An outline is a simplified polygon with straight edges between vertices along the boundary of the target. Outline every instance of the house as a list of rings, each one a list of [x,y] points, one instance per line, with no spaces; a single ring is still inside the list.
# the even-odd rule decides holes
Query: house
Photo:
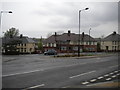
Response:
[[[73,53],[71,52],[78,52],[78,48],[79,44],[78,39],[79,41],[79,34],[71,33],[69,30],[68,33],[64,33],[60,35],[58,35],[55,33],[56,34],[49,37],[44,41],[43,46],[44,50],[46,51],[50,49],[54,49],[58,51],[58,52],[62,52],[64,53],[69,52]],[[80,51],[84,51],[86,52],[88,51],[95,52],[97,48],[97,43],[94,38],[86,34],[82,33],[81,35],[80,33]]]
[[[22,54],[29,53],[34,53],[35,51],[35,46],[36,48],[35,43],[35,41],[33,39],[20,35],[21,36],[10,38],[11,37],[6,37],[2,38],[2,52],[3,54],[8,53],[9,53],[13,52]]]
[[[118,34],[114,31],[113,33],[107,36],[103,39],[101,41],[101,50],[106,51],[120,51],[120,35]]]

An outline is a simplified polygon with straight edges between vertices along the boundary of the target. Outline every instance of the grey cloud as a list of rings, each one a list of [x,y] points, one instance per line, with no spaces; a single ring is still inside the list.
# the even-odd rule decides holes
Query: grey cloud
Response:
[[[45,6],[45,10],[39,11],[38,10],[38,14],[41,16],[42,15],[45,17],[52,16],[56,17],[54,16],[60,16],[60,18],[49,18],[52,19],[48,22],[50,22],[49,27],[51,24],[51,27],[56,28],[72,27],[75,28],[75,27],[78,28],[78,11],[81,4],[82,3],[77,3],[67,2],[69,3],[64,3],[61,5],[53,4],[51,3],[47,4],[47,10]],[[84,27],[90,26],[91,25],[92,27],[96,27],[100,25],[100,24],[116,21],[118,20],[117,13],[117,3],[113,2],[106,2],[108,3],[102,2],[104,3],[90,3],[90,4],[92,8],[89,9],[86,13],[82,13],[81,17],[81,21],[84,21],[80,24]],[[64,18],[68,19],[67,20],[67,22],[64,22]],[[63,16],[63,20],[61,20],[62,18]]]
[[[87,31],[90,27],[98,29],[101,25],[108,25],[109,28],[109,23],[112,23],[117,22],[118,18],[118,13],[117,8],[118,10],[117,2],[96,2],[85,3],[75,2],[66,2],[58,3],[50,2],[47,2],[38,4],[37,8],[35,8],[36,6],[30,3],[22,5],[23,4],[17,5],[19,4],[13,3],[12,6],[9,6],[12,4],[6,4],[5,3],[4,8],[11,9],[11,7],[16,11],[14,11],[13,15],[10,16],[8,20],[8,16],[10,15],[7,15],[7,17],[6,21],[8,25],[5,24],[3,27],[9,26],[9,25],[8,21],[12,21],[10,24],[11,25],[15,25],[23,28],[21,29],[26,31],[29,27],[31,31],[32,30],[35,29],[36,33],[37,31],[41,33],[41,30],[46,30],[46,33],[50,31],[71,29],[75,31],[76,30],[77,32],[78,28],[78,11],[83,8],[87,7],[91,8],[89,10],[81,13],[81,29],[83,30],[87,29]],[[14,17],[10,20],[11,16],[15,16]],[[109,33],[111,31],[111,27],[109,31],[108,29]],[[17,21],[22,21],[22,23],[20,22]],[[22,18],[19,18],[20,17]]]

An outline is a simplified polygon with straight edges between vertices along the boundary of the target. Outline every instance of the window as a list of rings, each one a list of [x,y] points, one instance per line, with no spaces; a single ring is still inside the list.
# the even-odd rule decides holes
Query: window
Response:
[[[48,43],[49,48],[50,47],[50,43]]]
[[[117,50],[117,47],[115,45],[115,50]]]
[[[20,45],[23,46],[23,44]]]
[[[93,45],[93,42],[91,42],[91,45]]]
[[[24,48],[24,52],[26,52],[26,48]]]
[[[112,46],[112,50],[114,50],[114,46]]]
[[[73,47],[73,50],[77,51],[78,49],[77,45],[76,47]]]
[[[66,50],[66,48],[67,47],[63,46],[62,45],[61,50]]]
[[[88,42],[86,42],[86,45],[88,45]]]
[[[23,52],[23,48],[21,48],[21,52]]]

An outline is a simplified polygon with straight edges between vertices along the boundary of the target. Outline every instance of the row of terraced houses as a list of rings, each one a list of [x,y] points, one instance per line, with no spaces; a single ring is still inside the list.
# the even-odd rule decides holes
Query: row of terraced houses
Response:
[[[42,41],[43,49],[43,51],[48,51],[46,50],[53,49],[57,51],[57,52],[64,53],[71,53],[78,52],[78,46],[80,46],[80,51],[83,52],[89,52],[106,51],[120,51],[120,35],[115,32],[115,31],[109,35],[104,38],[100,39],[102,38],[94,38],[88,35],[88,34],[81,33],[79,37],[79,34],[71,33],[71,31],[68,31],[68,33],[64,33],[60,35],[57,35],[56,33],[47,38]],[[38,40],[23,36],[22,37],[20,36],[21,37],[7,38],[2,38],[2,45],[3,47],[6,44],[6,48],[7,46],[8,48],[9,49],[2,47],[2,52],[4,53],[11,50],[9,50],[10,44],[8,44],[12,41],[21,41],[16,45],[17,49],[14,49],[17,51],[21,53],[35,53],[38,48]],[[79,41],[79,39],[80,40],[80,44]],[[80,39],[78,38],[80,37]]]
[[[115,31],[111,34],[107,36],[106,37],[101,39],[102,38],[94,38],[88,35],[89,34],[83,34],[85,33],[80,34],[80,44],[78,40],[79,40],[78,37],[79,39],[79,34],[71,33],[69,30],[68,33],[64,33],[61,35],[53,35],[48,38],[45,40],[43,46],[44,44],[44,50],[47,51],[49,49],[54,49],[58,51],[59,52],[78,52],[78,46],[79,44],[80,45],[80,49],[81,52],[89,52],[104,51],[119,51],[120,49],[120,35],[115,32]]]

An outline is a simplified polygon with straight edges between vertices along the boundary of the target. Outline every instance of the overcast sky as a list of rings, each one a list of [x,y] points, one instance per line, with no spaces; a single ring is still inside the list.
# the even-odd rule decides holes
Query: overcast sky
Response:
[[[97,38],[103,36],[101,35],[105,35],[105,36],[110,34],[114,31],[117,31],[118,33],[118,3],[116,2],[51,2],[45,1],[47,2],[3,2],[2,5],[2,10],[7,11],[5,10],[10,10],[14,13],[10,14],[2,14],[2,31],[4,32],[10,28],[13,27],[18,28],[20,33],[26,36],[33,37],[47,37],[48,33],[61,32],[66,32],[70,29],[72,33],[77,33],[79,32],[78,25],[78,11],[87,7],[89,8],[89,10],[81,12],[81,33],[84,32],[87,34],[88,34],[90,27],[91,29],[91,36]]]

